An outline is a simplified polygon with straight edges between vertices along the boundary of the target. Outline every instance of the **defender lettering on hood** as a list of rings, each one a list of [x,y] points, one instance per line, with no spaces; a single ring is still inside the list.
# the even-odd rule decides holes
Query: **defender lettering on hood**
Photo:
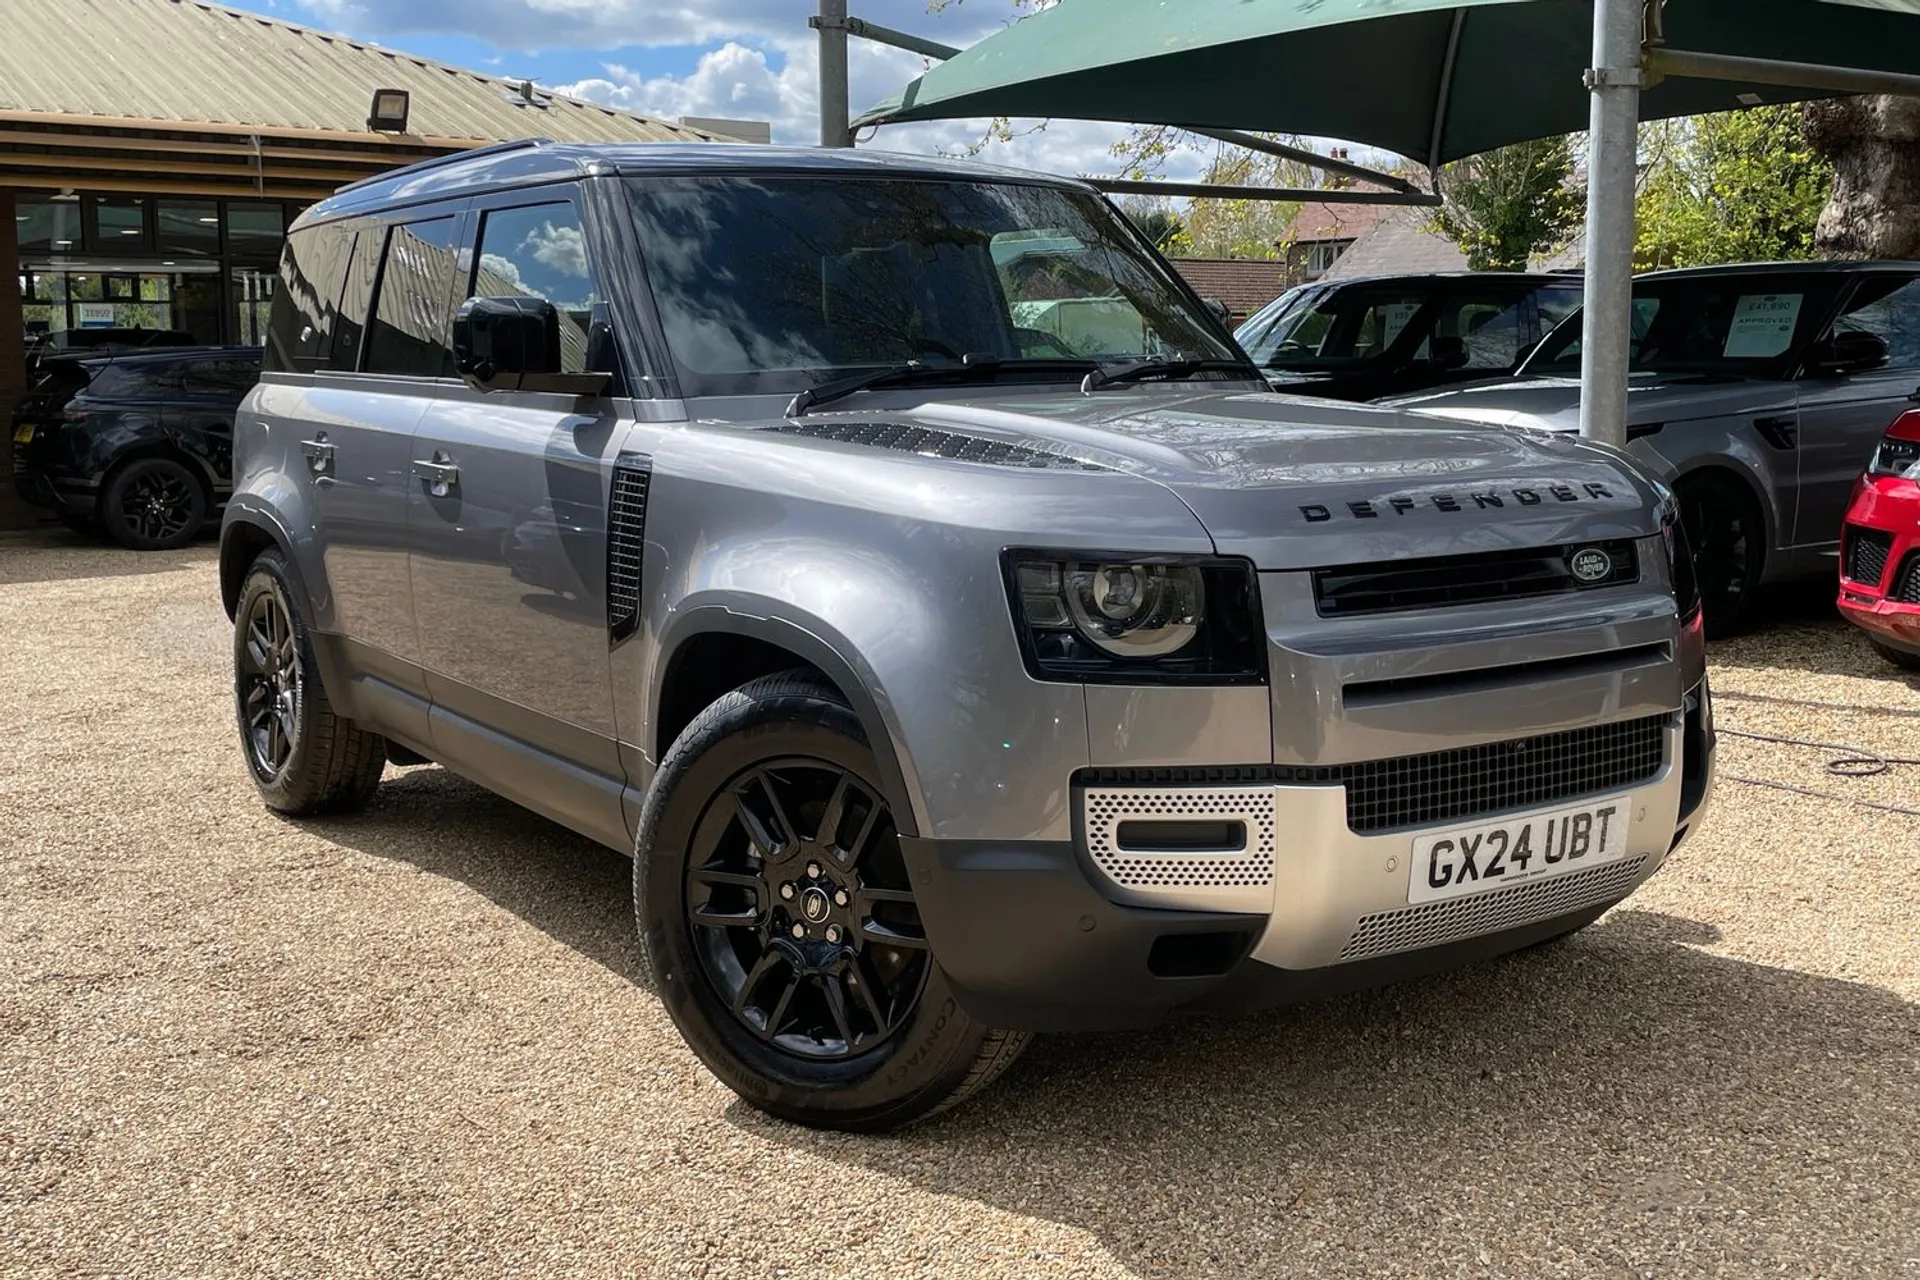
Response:
[[[1587,500],[1605,500],[1614,498],[1612,490],[1604,484],[1588,482],[1580,485],[1553,483],[1540,486],[1458,494],[1444,493],[1426,495],[1424,501],[1408,496],[1395,496],[1383,499],[1349,501],[1341,508],[1344,514],[1356,519],[1376,519],[1387,513],[1403,516],[1428,507],[1446,513],[1462,513],[1471,510],[1504,509],[1510,501],[1521,507],[1541,506],[1548,502],[1571,503]],[[1298,508],[1308,523],[1325,523],[1336,519],[1336,512],[1325,504],[1307,504]]]

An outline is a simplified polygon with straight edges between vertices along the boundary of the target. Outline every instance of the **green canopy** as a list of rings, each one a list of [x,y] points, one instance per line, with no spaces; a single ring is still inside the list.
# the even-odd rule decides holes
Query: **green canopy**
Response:
[[[856,121],[857,125],[976,116],[1052,117],[1295,133],[1347,140],[1437,164],[1530,138],[1582,130],[1588,123],[1589,95],[1581,76],[1592,63],[1593,0],[1065,0],[979,43],[933,69]],[[1920,4],[1913,0],[1669,0],[1664,9],[1665,43],[1678,50],[1908,73],[1920,71]],[[1738,81],[1668,78],[1644,92],[1640,116],[1653,119],[1822,96],[1822,91]]]

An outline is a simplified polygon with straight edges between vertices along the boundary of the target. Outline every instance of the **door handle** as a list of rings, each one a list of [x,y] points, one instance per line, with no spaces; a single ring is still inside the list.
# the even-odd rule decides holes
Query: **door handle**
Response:
[[[1791,451],[1797,448],[1798,417],[1790,416],[1763,417],[1752,420],[1754,428],[1771,447],[1782,451]]]
[[[413,474],[425,482],[429,493],[435,497],[449,497],[459,484],[459,469],[446,452],[436,450],[430,460],[414,460],[412,467]]]
[[[318,476],[332,474],[334,458],[334,446],[328,441],[325,432],[319,432],[314,439],[301,441],[302,452],[308,460],[310,471]]]

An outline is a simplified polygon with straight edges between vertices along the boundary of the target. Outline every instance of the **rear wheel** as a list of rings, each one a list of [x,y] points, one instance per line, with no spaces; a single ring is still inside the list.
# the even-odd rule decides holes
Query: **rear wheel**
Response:
[[[635,862],[635,905],[652,982],[687,1043],[715,1074],[749,1104],[783,1118],[814,1127],[859,1131],[894,1129],[952,1107],[989,1083],[1017,1057],[1028,1037],[981,1027],[960,1010],[921,926],[892,814],[860,722],[836,691],[808,672],[759,679],[716,701],[689,726],[665,755],[642,826]]]
[[[1709,476],[1683,483],[1677,488],[1682,517],[1694,555],[1707,633],[1715,638],[1735,634],[1750,623],[1753,603],[1765,562],[1765,527],[1757,502],[1734,481]]]
[[[104,487],[99,515],[108,533],[120,544],[134,550],[164,550],[185,546],[200,534],[211,505],[204,484],[186,465],[172,458],[156,457],[132,460],[112,474]]]
[[[252,779],[268,807],[291,817],[340,812],[362,808],[373,796],[385,764],[384,740],[334,712],[318,672],[303,608],[280,552],[269,549],[254,561],[243,584],[234,620],[235,707],[242,747]]]
[[[1870,638],[1870,642],[1883,658],[1895,666],[1907,671],[1920,671],[1920,651],[1899,648],[1876,638]]]

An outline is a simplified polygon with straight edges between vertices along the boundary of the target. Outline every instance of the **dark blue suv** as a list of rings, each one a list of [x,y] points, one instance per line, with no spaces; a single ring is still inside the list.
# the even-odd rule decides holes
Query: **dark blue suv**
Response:
[[[159,550],[186,545],[217,514],[231,488],[231,446],[234,412],[261,372],[261,350],[254,347],[172,349],[162,353],[48,360],[13,418],[15,483],[25,501],[49,509],[72,527],[91,533],[103,532],[133,550]]]

